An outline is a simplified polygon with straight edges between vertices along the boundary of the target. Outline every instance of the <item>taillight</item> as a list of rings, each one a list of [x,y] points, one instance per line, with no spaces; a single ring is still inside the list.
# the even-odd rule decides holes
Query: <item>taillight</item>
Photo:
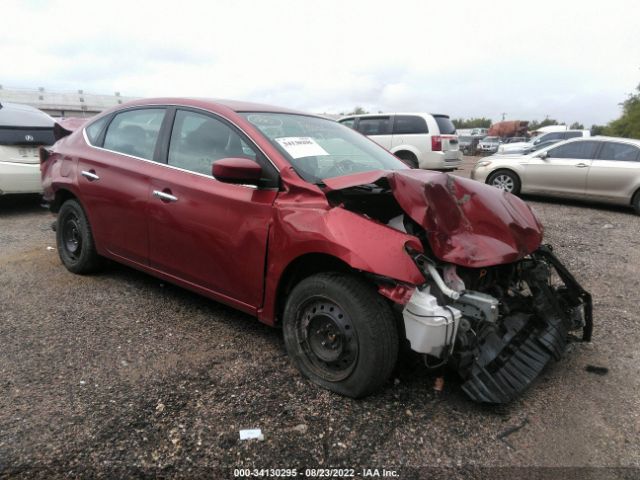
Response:
[[[438,135],[434,135],[431,137],[431,141],[432,151],[442,151],[442,137]]]

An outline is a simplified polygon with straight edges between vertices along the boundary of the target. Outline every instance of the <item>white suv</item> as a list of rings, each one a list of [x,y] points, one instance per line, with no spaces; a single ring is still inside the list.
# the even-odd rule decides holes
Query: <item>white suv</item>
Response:
[[[355,115],[342,118],[339,122],[362,133],[391,152],[414,168],[441,170],[452,170],[462,164],[462,153],[459,146],[455,127],[447,115],[420,113],[392,113],[388,114],[377,114]]]

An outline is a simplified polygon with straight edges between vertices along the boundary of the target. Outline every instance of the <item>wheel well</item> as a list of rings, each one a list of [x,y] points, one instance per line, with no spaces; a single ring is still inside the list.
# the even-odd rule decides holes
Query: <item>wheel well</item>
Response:
[[[285,269],[281,276],[278,286],[276,300],[276,321],[280,322],[286,299],[293,287],[305,278],[318,273],[331,271],[346,272],[354,271],[350,266],[341,260],[330,255],[317,253],[310,253],[301,256],[292,261]]]
[[[633,205],[636,198],[640,196],[640,188],[638,188],[631,197],[630,204]]]
[[[416,155],[412,152],[407,150],[402,150],[395,152],[394,155],[402,159],[413,159],[417,160],[417,159]]]
[[[64,202],[70,199],[78,199],[71,191],[64,189],[60,189],[56,191],[54,200],[50,205],[50,212],[57,213]]]

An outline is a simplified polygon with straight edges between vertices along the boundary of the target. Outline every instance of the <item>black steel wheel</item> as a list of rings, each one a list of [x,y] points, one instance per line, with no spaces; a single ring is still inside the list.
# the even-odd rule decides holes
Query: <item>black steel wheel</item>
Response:
[[[87,217],[79,202],[73,198],[63,204],[58,213],[56,232],[57,247],[59,256],[65,267],[71,272],[81,274],[92,272],[99,268],[101,259],[96,251],[93,237]]]
[[[377,293],[376,289],[357,276],[340,273],[322,273],[306,278],[294,287],[286,302],[283,323],[284,337],[287,350],[294,364],[303,374],[314,382],[337,393],[352,397],[360,397],[375,391],[387,380],[395,365],[398,353],[398,331],[392,311],[386,301]]]

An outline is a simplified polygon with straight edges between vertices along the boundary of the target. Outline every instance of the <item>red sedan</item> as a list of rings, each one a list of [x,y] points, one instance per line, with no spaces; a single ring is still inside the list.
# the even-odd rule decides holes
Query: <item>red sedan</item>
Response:
[[[56,216],[57,247],[62,262],[69,271],[83,275],[98,270],[104,257],[115,260],[249,313],[265,323],[283,328],[286,347],[296,367],[311,380],[336,392],[358,398],[384,385],[394,368],[401,342],[406,342],[430,365],[450,363],[463,377],[462,389],[475,401],[507,403],[527,387],[549,361],[563,352],[569,330],[582,328],[588,341],[591,331],[591,299],[548,248],[542,245],[542,228],[529,207],[517,197],[481,183],[441,173],[414,170],[364,136],[331,120],[290,110],[251,103],[166,98],[135,101],[107,111],[72,132],[58,127],[55,147],[40,151],[44,194]]]

